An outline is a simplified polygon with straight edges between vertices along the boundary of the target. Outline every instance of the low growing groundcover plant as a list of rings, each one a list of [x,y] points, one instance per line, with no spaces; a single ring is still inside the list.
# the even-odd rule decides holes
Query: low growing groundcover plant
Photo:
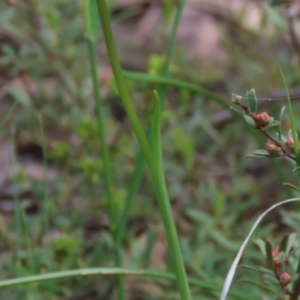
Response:
[[[92,247],[87,245],[83,256],[79,256],[81,243],[67,234],[63,234],[54,240],[46,251],[54,253],[53,261],[62,269],[52,271],[51,261],[46,259],[30,243],[30,231],[27,227],[28,221],[23,208],[16,205],[15,219],[22,241],[15,244],[18,249],[28,248],[28,257],[21,251],[17,253],[15,261],[16,278],[0,280],[0,288],[24,284],[24,289],[18,290],[22,297],[27,286],[29,291],[26,295],[26,299],[36,299],[35,292],[39,284],[39,295],[60,295],[63,283],[58,287],[53,281],[74,278],[83,282],[88,281],[93,276],[100,276],[92,284],[97,290],[105,290],[102,295],[103,299],[113,297],[119,300],[129,298],[126,283],[128,275],[137,279],[149,277],[145,284],[152,293],[152,280],[157,281],[162,291],[167,290],[159,299],[253,299],[262,295],[263,299],[297,299],[300,293],[300,281],[299,244],[295,233],[286,234],[280,241],[256,239],[255,244],[260,248],[263,255],[257,266],[242,263],[238,266],[245,248],[262,219],[270,212],[284,204],[298,201],[300,198],[291,198],[271,206],[257,219],[237,254],[230,269],[222,289],[224,269],[230,257],[225,251],[237,251],[236,243],[223,237],[220,228],[231,231],[240,219],[225,215],[223,204],[225,200],[217,185],[211,184],[208,189],[210,193],[208,197],[212,203],[212,218],[208,213],[191,209],[184,211],[186,219],[196,220],[201,226],[196,229],[198,237],[202,235],[208,240],[206,245],[195,245],[205,248],[206,254],[191,251],[185,236],[179,239],[177,219],[170,194],[172,181],[167,179],[162,151],[165,135],[162,136],[164,122],[173,118],[166,105],[167,88],[171,87],[180,89],[183,95],[195,92],[227,110],[229,101],[201,86],[169,77],[171,67],[171,57],[174,50],[175,38],[185,1],[164,1],[166,15],[175,8],[175,16],[165,58],[155,57],[150,61],[154,66],[154,73],[124,72],[121,68],[110,23],[112,2],[101,0],[84,0],[83,4],[86,27],[85,34],[85,42],[87,43],[96,119],[96,125],[87,117],[81,119],[78,125],[78,135],[81,139],[76,150],[63,142],[55,143],[49,161],[55,161],[63,168],[67,165],[66,160],[75,153],[88,151],[92,148],[88,141],[95,135],[101,147],[101,157],[86,156],[78,162],[76,171],[82,172],[86,181],[91,185],[101,180],[98,169],[102,170],[106,205],[95,206],[93,210],[105,208],[106,232],[103,236],[111,259],[106,267],[93,267],[107,261],[101,249],[94,255],[89,255]],[[232,95],[233,113],[244,126],[247,138],[252,139],[258,132],[265,140],[265,149],[255,151],[248,158],[278,160],[285,160],[297,176],[298,184],[284,183],[292,192],[298,193],[300,188],[299,157],[299,146],[294,113],[288,96],[288,107],[291,130],[286,132],[282,125],[285,110],[283,107],[276,118],[266,111],[258,112],[256,95],[253,88],[244,96]],[[117,190],[113,174],[116,170],[113,160],[115,148],[111,151],[108,135],[110,124],[106,119],[104,101],[99,90],[99,78],[96,45],[100,28],[103,35],[113,76],[110,88],[115,94],[116,102],[121,98],[124,111],[130,123],[131,129],[140,146],[132,163],[133,169],[126,187],[124,201],[119,200],[123,194]],[[138,189],[142,182],[145,173],[152,185],[142,185],[142,190],[150,190],[155,203],[155,219],[162,222],[167,244],[168,272],[152,268],[148,252],[143,253],[145,260],[140,259],[142,263],[131,262],[124,254],[124,249],[128,245],[124,241],[130,215]],[[130,79],[149,84],[152,90],[148,94],[150,120],[142,118],[133,104],[130,87]],[[194,143],[184,132],[178,129],[173,140],[186,158],[186,167],[191,169]],[[245,284],[251,284],[254,289],[247,293],[237,287],[230,287],[237,268],[251,272],[259,272],[261,280],[237,278]],[[217,263],[219,269],[215,269],[216,277],[212,279],[199,269],[197,263],[206,265],[207,269],[212,270],[215,266],[209,254],[214,253],[209,239],[218,241],[221,251]],[[86,97],[85,90],[74,94],[69,78],[70,74],[63,73],[60,65],[52,66],[73,99]],[[42,141],[43,163],[47,169],[46,141],[43,119],[39,116],[39,133]],[[43,232],[48,238],[50,217],[47,213],[48,209],[46,202],[42,204],[44,215]],[[48,58],[55,56],[37,33],[34,37],[40,42]],[[220,145],[220,138],[210,126],[205,124],[215,141],[217,149]],[[146,249],[151,248],[156,237],[149,230]],[[49,23],[54,24],[59,12],[55,11],[47,16]],[[1,131],[12,111],[17,107],[15,102],[0,126]],[[29,15],[34,15],[37,2],[30,1]],[[46,177],[44,191],[37,191],[41,199],[47,198]],[[86,255],[92,262],[90,267],[86,267],[82,260]],[[150,295],[133,295],[138,299],[155,299]],[[14,188],[19,185],[21,174],[14,177]],[[58,221],[68,229],[68,222],[62,218]],[[101,281],[108,277],[113,278],[108,284]],[[25,269],[38,275],[27,276]],[[272,1],[272,5],[279,5],[283,1]],[[66,260],[71,269],[65,270]],[[69,293],[70,286],[66,286],[65,294]],[[22,98],[16,92],[11,90],[17,98]],[[15,202],[18,203],[18,193],[15,193]],[[71,27],[77,28],[76,19]],[[71,111],[76,116],[78,108]],[[55,214],[55,207],[48,210]],[[68,54],[72,59],[72,51],[68,50]],[[82,63],[79,68],[88,68]],[[128,128],[125,120],[122,126]],[[82,209],[83,219],[85,205]],[[73,184],[80,186],[82,182]],[[196,179],[201,185],[201,179]],[[258,255],[253,260],[258,261]],[[28,54],[25,50],[23,56]]]

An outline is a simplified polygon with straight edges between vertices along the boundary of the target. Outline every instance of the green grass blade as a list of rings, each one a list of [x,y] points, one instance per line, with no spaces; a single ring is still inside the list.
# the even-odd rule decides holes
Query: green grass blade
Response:
[[[9,119],[16,107],[18,103],[18,100],[15,100],[13,104],[11,106],[3,119],[0,124],[0,134],[1,132],[7,123]]]
[[[69,271],[56,272],[31,276],[21,277],[22,278],[9,279],[0,281],[0,288],[9,287],[34,282],[36,283],[51,280],[56,280],[69,278],[82,276],[83,277],[89,276],[110,275],[116,275],[137,276],[141,276],[155,279],[160,280],[176,281],[176,278],[174,274],[167,272],[161,272],[149,270],[140,269],[118,268],[86,268],[88,269],[67,270]],[[204,289],[210,291],[216,292],[220,291],[220,286],[212,283],[202,281],[198,279],[194,278],[188,278],[190,284]],[[248,296],[238,292],[232,291],[229,295],[238,300],[252,300],[252,298]]]
[[[176,273],[178,285],[182,299],[192,299],[186,275],[181,252],[177,233],[173,217],[166,185],[164,174],[162,159],[161,134],[160,130],[161,118],[161,103],[158,94],[154,92],[155,97],[154,106],[154,111],[152,121],[152,142],[153,158],[151,170],[152,176],[152,180],[154,184],[164,226],[172,260],[172,264]]]
[[[109,152],[106,141],[106,133],[103,114],[102,100],[99,89],[98,80],[99,78],[97,70],[97,61],[95,45],[96,37],[97,15],[94,13],[96,9],[96,3],[89,0],[85,0],[84,4],[85,12],[87,39],[90,63],[93,86],[93,91],[97,114],[97,127],[100,144],[101,144],[103,161],[104,172],[106,191],[105,190],[108,204],[110,221],[109,225],[115,244],[114,258],[116,266],[120,268],[121,264],[120,245],[117,241],[117,212],[118,206],[115,199],[113,191],[113,186],[111,170],[112,170]],[[119,299],[122,300],[126,299],[124,281],[122,276],[117,276],[118,286],[118,291]]]
[[[230,104],[227,99],[225,99],[210,91],[196,84],[191,83],[176,79],[164,77],[165,76],[151,75],[140,72],[135,72],[123,71],[124,76],[125,78],[134,80],[139,81],[151,83],[156,83],[162,85],[172,86],[189,90],[197,93],[212,100],[217,103],[221,106],[227,109],[228,109]]]
[[[177,8],[175,17],[170,38],[168,44],[166,54],[166,58],[162,67],[161,76],[166,77],[168,77],[170,72],[170,68],[172,55],[174,51],[174,49],[176,38],[177,32],[181,17],[183,9],[185,2],[185,0],[180,0],[180,1]],[[160,84],[157,91],[158,94],[160,99],[161,99],[163,104],[165,103],[166,99],[166,95],[168,86],[161,84]]]
[[[159,166],[160,170],[161,168],[162,157],[161,150],[161,135],[160,131],[161,115],[161,105],[158,93],[154,91],[155,100],[154,101],[154,106],[152,122],[152,136],[153,162],[154,164]]]
[[[151,165],[152,159],[152,154],[151,149],[145,134],[133,106],[125,80],[124,80],[117,53],[111,27],[109,16],[107,8],[106,2],[101,0],[97,0],[98,10],[99,15],[103,30],[106,45],[110,62],[113,72],[115,81],[119,91],[124,108],[129,119],[133,130],[142,150],[145,157],[149,165]]]
[[[91,71],[91,75],[93,83],[93,90],[96,107],[97,115],[97,127],[99,139],[101,144],[105,177],[106,192],[108,201],[109,212],[110,218],[110,226],[111,230],[115,230],[116,226],[116,212],[117,206],[113,194],[113,190],[111,168],[110,157],[108,148],[106,142],[106,134],[105,130],[103,112],[101,94],[100,96],[98,81],[97,63],[95,45],[95,38],[96,40],[95,31],[93,25],[95,23],[92,18],[91,4],[91,0],[85,0],[85,8],[86,28],[88,36],[88,46],[90,62]]]
[[[150,146],[141,126],[133,106],[122,72],[116,50],[107,8],[105,1],[97,0],[99,14],[102,26],[107,49],[116,84],[126,112],[136,136],[142,149],[152,176],[152,180],[154,184],[155,190],[160,206],[161,213],[169,245],[169,248],[172,259],[172,261],[176,275],[178,287],[182,300],[190,300],[191,296],[186,274],[180,249],[176,230],[168,197],[165,186],[161,180],[159,186],[154,183],[156,182],[155,173],[152,168],[153,162],[153,155]]]
[[[137,158],[133,173],[130,180],[128,189],[123,210],[120,221],[117,231],[117,241],[120,243],[123,237],[126,228],[127,222],[134,198],[140,184],[144,171],[146,164],[143,156],[140,150],[137,155]],[[162,70],[162,76],[167,77],[169,73],[171,58],[174,51],[174,47],[179,23],[181,18],[182,12],[184,6],[185,0],[181,0],[178,5],[173,25],[172,26],[172,31],[171,36],[168,43],[166,55],[166,59],[163,65]],[[166,85],[160,84],[158,88],[158,94],[163,104],[165,103],[166,93],[168,86]],[[150,134],[150,128],[146,132],[147,138]]]
[[[292,134],[294,142],[295,157],[296,157],[297,166],[300,166],[299,147],[298,141],[298,137],[297,130],[295,122],[293,110],[291,101],[288,88],[283,71],[280,69],[282,79],[286,93],[287,97],[288,106],[288,110],[291,124]],[[300,189],[300,172],[298,171],[296,171],[298,181],[298,185]]]
[[[127,223],[133,202],[135,196],[138,189],[140,185],[141,180],[145,170],[146,162],[141,152],[139,152],[137,158],[134,170],[132,175],[130,179],[129,185],[125,199],[125,203],[117,230],[116,234],[117,238],[116,236],[117,243],[121,243],[125,232],[127,227]]]
[[[28,268],[33,274],[37,270],[35,261],[34,257],[35,255],[34,246],[30,239],[30,231],[29,222],[24,210],[21,206],[19,194],[17,167],[17,161],[14,141],[15,135],[13,129],[12,136],[12,142],[13,148],[12,152],[13,184],[14,205],[15,217],[14,215],[17,232],[17,241],[16,245],[18,256],[18,260],[23,259],[19,257],[19,254],[22,249],[24,243],[28,252]],[[31,291],[27,290],[25,294],[30,297]],[[16,268],[18,274],[18,268]],[[27,269],[26,272],[27,274]]]
[[[43,120],[41,115],[39,114],[38,116],[40,127],[41,144],[42,148],[43,169],[43,214],[44,230],[45,234],[49,234],[49,221],[48,210],[46,206],[47,196],[47,172],[46,153],[46,140]]]

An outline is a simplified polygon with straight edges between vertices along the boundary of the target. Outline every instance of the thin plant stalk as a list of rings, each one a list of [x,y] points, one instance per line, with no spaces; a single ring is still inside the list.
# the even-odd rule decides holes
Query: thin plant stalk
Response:
[[[42,148],[43,170],[43,210],[44,216],[43,214],[44,230],[45,234],[49,234],[49,221],[48,210],[46,206],[47,196],[47,172],[48,172],[46,160],[46,142],[43,119],[41,115],[38,115],[38,117],[40,125],[40,132]]]
[[[107,1],[97,0],[98,10],[99,15],[102,26],[105,41],[111,65],[116,83],[124,107],[128,117],[130,121],[135,135],[141,147],[146,160],[149,164],[152,160],[152,154],[151,149],[142,127],[139,121],[136,113],[132,104],[128,89],[126,84],[124,80],[121,68],[117,54],[114,42],[111,26],[108,12],[106,2]]]
[[[11,106],[6,114],[0,124],[0,134],[1,132],[7,123],[9,119],[16,107],[18,103],[18,102],[16,99],[13,104]]]
[[[95,48],[96,37],[95,28],[91,14],[91,0],[85,0],[85,11],[87,38],[91,71],[91,75],[93,83],[93,92],[96,106],[97,116],[97,126],[100,143],[101,142],[103,162],[107,201],[108,203],[110,222],[109,226],[115,243],[114,256],[115,263],[117,267],[121,266],[120,244],[116,242],[117,234],[116,230],[117,228],[117,204],[114,196],[111,170],[112,170],[109,152],[106,141],[106,136],[103,113],[102,101],[99,89],[98,80],[96,49]],[[119,275],[117,277],[118,293],[119,299],[122,300],[126,299],[125,288],[123,276]]]
[[[46,139],[44,127],[44,124],[42,116],[39,113],[38,118],[40,126],[40,131],[42,150],[43,170],[43,217],[42,215],[44,226],[44,233],[45,235],[49,234],[49,218],[47,204],[48,190],[47,186],[48,180],[47,173],[48,175],[48,169],[46,159]],[[48,286],[50,291],[54,290],[53,282],[49,282]],[[50,266],[50,271],[54,271],[52,264]]]
[[[125,200],[125,204],[118,227],[117,234],[117,242],[120,244],[123,238],[132,204],[136,193],[140,184],[144,171],[146,165],[145,160],[141,151],[138,151],[137,158],[133,173],[130,180],[129,186]],[[182,13],[185,2],[185,0],[181,0],[178,5],[176,11],[175,17],[173,22],[171,35],[168,44],[166,54],[166,58],[162,67],[161,76],[166,79],[169,75],[169,71],[171,62],[171,58],[174,51],[174,47],[178,28]],[[166,98],[166,92],[169,85],[160,84],[157,91],[160,98],[164,105]],[[147,138],[150,134],[150,127],[146,131]]]
[[[155,189],[156,194],[159,204],[169,246],[169,248],[180,294],[182,300],[188,300],[192,299],[187,277],[184,266],[178,238],[167,192],[165,187],[164,180],[155,178],[160,175],[158,171],[161,171],[155,168],[154,164],[159,163],[153,159],[153,153],[134,109],[128,89],[124,80],[117,53],[112,32],[106,1],[101,0],[97,0],[98,10],[108,53],[115,80],[117,86],[126,112],[130,121],[133,130],[139,142],[151,173]]]
[[[15,132],[16,131],[12,130],[12,156],[13,178],[13,188],[15,216],[16,227],[17,231],[17,236],[18,244],[17,250],[19,251],[21,248],[22,237],[24,237],[26,246],[29,254],[28,256],[29,262],[29,266],[31,270],[31,273],[35,273],[36,269],[34,257],[34,249],[33,245],[30,240],[30,234],[29,223],[23,208],[21,206],[20,202],[18,185],[17,178],[17,161],[15,151],[15,144],[14,142]],[[31,291],[26,289],[26,296],[29,298],[34,299]]]

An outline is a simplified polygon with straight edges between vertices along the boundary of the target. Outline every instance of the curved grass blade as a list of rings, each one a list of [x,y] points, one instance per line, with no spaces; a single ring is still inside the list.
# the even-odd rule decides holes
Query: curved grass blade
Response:
[[[67,270],[69,271],[56,272],[45,274],[24,277],[4,280],[0,281],[0,288],[8,287],[13,286],[35,282],[34,283],[51,280],[56,280],[80,276],[115,275],[140,276],[147,277],[159,280],[159,279],[163,279],[176,282],[176,278],[174,274],[167,272],[161,272],[149,270],[141,269],[117,268],[85,268],[87,269]],[[210,291],[215,291],[215,292],[220,290],[220,286],[212,283],[202,281],[198,279],[194,278],[188,278],[189,283],[192,285],[197,286]],[[252,300],[252,298],[239,292],[233,291],[229,294],[235,299],[240,300]]]

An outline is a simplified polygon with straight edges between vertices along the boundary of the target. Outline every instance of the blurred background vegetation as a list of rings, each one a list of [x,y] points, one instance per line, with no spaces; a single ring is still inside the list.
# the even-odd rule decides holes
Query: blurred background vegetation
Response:
[[[112,238],[108,229],[108,219],[103,178],[103,165],[97,133],[96,118],[85,33],[83,1],[2,0],[0,4],[0,252],[0,279],[11,278],[33,274],[87,267],[114,266]],[[232,259],[257,216],[272,204],[291,196],[293,192],[282,186],[282,182],[295,182],[295,176],[284,162],[244,158],[247,154],[264,147],[265,142],[243,123],[232,116],[231,112],[211,99],[184,88],[169,87],[162,129],[164,164],[168,188],[188,274],[208,282],[221,286]],[[224,1],[187,0],[180,23],[171,68],[171,77],[199,85],[220,96],[230,106],[231,93],[244,95],[247,90],[253,87],[259,97],[284,98],[279,65],[284,71],[292,96],[300,95],[299,82],[300,49],[297,41],[298,29],[298,7],[293,6],[293,11],[282,8],[271,8],[267,2],[239,0]],[[120,0],[108,1],[118,51],[123,69],[159,75],[165,57],[176,1]],[[133,205],[122,246],[122,266],[168,270],[169,254],[156,200],[150,184],[149,175],[146,171]],[[99,26],[97,49],[100,76],[99,85],[104,101],[104,114],[111,161],[115,195],[121,208],[135,163],[137,146],[117,92],[109,65],[101,31]],[[102,276],[73,279],[0,289],[0,299],[116,299],[115,278]],[[266,238],[276,244],[283,235],[299,231],[299,215],[297,205],[278,209],[266,218],[255,234],[255,238]],[[172,283],[127,277],[126,284],[128,299],[179,299]],[[137,79],[127,79],[135,107],[145,128],[150,121],[154,84]],[[248,247],[242,260],[243,264],[264,266],[265,260],[254,243]],[[236,284],[243,277],[260,283],[257,273],[242,269],[237,274],[233,287],[241,291],[249,292],[249,283]],[[267,111],[276,118],[285,101],[260,101],[260,111]],[[217,293],[193,287],[194,298],[217,299]],[[251,286],[254,299],[263,299],[264,290]],[[295,112],[299,111],[299,104],[296,99],[293,103]],[[286,131],[291,127],[286,115]]]

